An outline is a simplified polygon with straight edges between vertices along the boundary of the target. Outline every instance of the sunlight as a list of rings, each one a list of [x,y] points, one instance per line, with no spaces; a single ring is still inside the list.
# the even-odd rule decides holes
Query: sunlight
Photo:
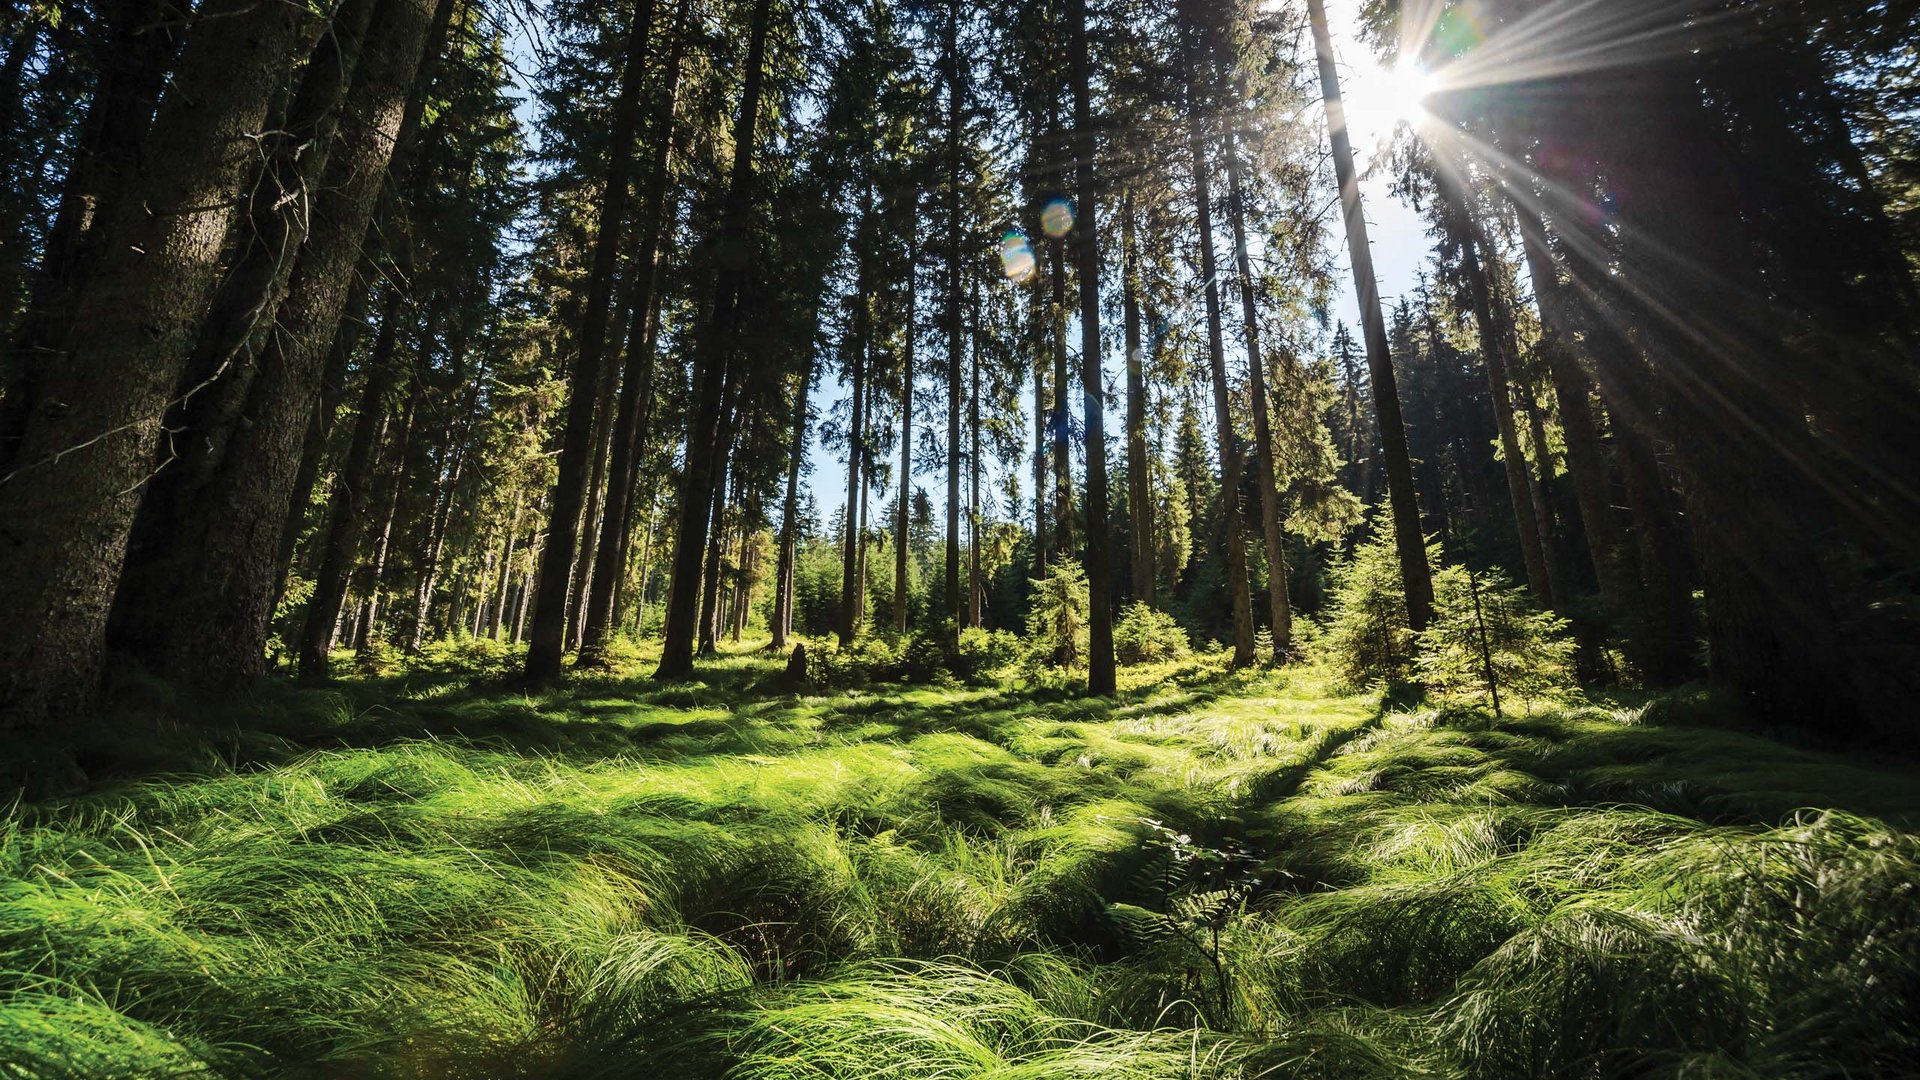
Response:
[[[1365,148],[1376,148],[1388,141],[1401,124],[1416,126],[1427,116],[1426,101],[1438,88],[1437,75],[1411,63],[1388,69],[1371,63],[1354,63],[1342,88],[1350,131],[1356,145]]]

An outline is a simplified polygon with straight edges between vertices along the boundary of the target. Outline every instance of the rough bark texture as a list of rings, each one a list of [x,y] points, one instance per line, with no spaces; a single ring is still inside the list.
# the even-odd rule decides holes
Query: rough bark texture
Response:
[[[0,559],[10,570],[0,581],[0,607],[10,614],[0,626],[0,711],[10,728],[34,728],[50,716],[75,711],[96,686],[110,607],[139,497],[149,474],[165,410],[191,348],[197,322],[216,277],[235,202],[256,158],[251,137],[260,129],[275,89],[294,59],[310,45],[322,21],[300,6],[211,0],[201,13],[149,138],[168,152],[145,156],[138,174],[99,212],[101,247],[77,296],[72,323],[55,343],[66,359],[43,372],[9,473],[0,487]]]
[[[219,458],[186,477],[192,486],[161,556],[123,584],[121,602],[133,625],[141,653],[168,675],[196,685],[221,688],[265,671],[265,647],[279,579],[278,559],[307,430],[380,191],[440,8],[452,9],[448,0],[382,0],[371,22],[350,89],[341,101],[338,137],[313,199],[311,224],[267,336],[232,420],[217,426],[226,433]],[[235,337],[228,344],[243,351],[249,347]]]

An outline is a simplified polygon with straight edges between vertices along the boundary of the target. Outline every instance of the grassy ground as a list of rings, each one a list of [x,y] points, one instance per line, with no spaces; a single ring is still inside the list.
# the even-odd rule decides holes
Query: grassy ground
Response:
[[[1206,663],[1128,672],[1119,702],[1088,702],[1049,686],[872,689],[806,697],[777,686],[778,662],[742,654],[713,663],[701,683],[658,688],[632,672],[526,697],[476,683],[459,658],[324,695],[268,686],[255,700],[208,712],[135,687],[130,740],[92,750],[91,769],[179,769],[67,799],[18,805],[0,824],[0,1076],[978,1078],[1920,1076],[1920,787],[1912,770],[1824,757],[1687,720],[1686,702],[1568,707],[1505,720],[1340,694],[1312,670],[1228,676]]]

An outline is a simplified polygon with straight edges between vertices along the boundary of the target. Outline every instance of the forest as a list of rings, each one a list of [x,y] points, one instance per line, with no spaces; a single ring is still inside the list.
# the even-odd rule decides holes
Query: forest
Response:
[[[1920,1072],[1920,0],[0,0],[0,1078],[1035,1080],[1903,1078]]]

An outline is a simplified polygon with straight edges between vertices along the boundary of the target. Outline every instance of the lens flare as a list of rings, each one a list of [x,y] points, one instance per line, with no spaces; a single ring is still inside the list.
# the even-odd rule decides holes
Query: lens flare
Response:
[[[1036,270],[1036,259],[1029,240],[1025,234],[1017,231],[1005,233],[1000,246],[1000,255],[1005,275],[1012,281],[1024,282],[1032,278]]]
[[[1040,218],[1043,230],[1051,238],[1058,239],[1067,235],[1074,225],[1075,215],[1073,204],[1065,198],[1055,198],[1048,201],[1042,208]]]

